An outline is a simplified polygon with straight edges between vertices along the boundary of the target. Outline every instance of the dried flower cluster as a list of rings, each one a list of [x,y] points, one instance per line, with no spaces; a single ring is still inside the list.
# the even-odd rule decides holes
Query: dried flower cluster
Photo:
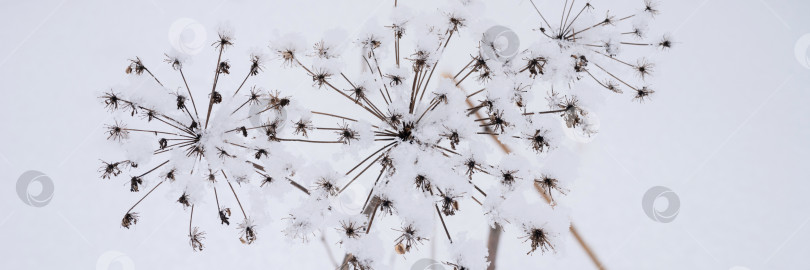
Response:
[[[213,46],[219,53],[205,117],[201,118],[183,69],[184,60],[176,56],[165,59],[183,80],[179,91],[169,91],[137,57],[126,70],[137,75],[137,88],[122,92],[111,90],[102,95],[105,106],[121,118],[139,118],[144,126],[131,127],[119,119],[107,127],[108,140],[120,142],[129,155],[124,161],[104,163],[100,171],[106,180],[158,158],[160,164],[130,178],[130,191],[138,192],[147,178],[160,179],[141,200],[166,181],[182,190],[178,203],[190,209],[189,234],[191,248],[202,251],[204,234],[191,224],[198,194],[213,192],[221,224],[230,225],[230,208],[221,206],[217,186],[225,181],[244,215],[239,228],[241,243],[252,244],[256,239],[256,227],[245,211],[232,181],[261,189],[278,188],[278,182],[287,182],[305,194],[288,215],[286,235],[306,239],[331,227],[339,233],[346,256],[340,269],[383,269],[379,239],[392,230],[398,234],[389,240],[394,252],[404,254],[437,237],[447,238],[452,256],[444,263],[456,269],[485,269],[488,263],[483,242],[467,239],[463,225],[452,222],[465,203],[475,202],[463,210],[483,213],[491,224],[515,226],[530,244],[528,253],[554,251],[560,235],[567,230],[567,217],[560,206],[529,202],[521,193],[536,188],[552,199],[568,192],[567,185],[575,176],[576,158],[569,148],[576,140],[593,136],[599,127],[594,112],[603,93],[620,94],[631,88],[635,100],[644,101],[654,92],[643,83],[654,67],[643,58],[632,64],[618,56],[626,48],[671,47],[672,41],[666,37],[654,43],[637,41],[646,37],[648,21],[659,11],[649,0],[638,12],[624,16],[595,16],[594,5],[566,1],[559,18],[552,18],[532,2],[538,14],[540,40],[523,50],[504,56],[503,44],[490,32],[475,29],[494,29],[481,21],[481,4],[467,0],[455,2],[433,13],[414,15],[407,8],[395,7],[390,24],[370,25],[355,40],[361,63],[360,70],[343,60],[343,39],[327,36],[309,45],[293,33],[270,43],[270,49],[283,67],[300,70],[318,91],[328,91],[336,100],[329,101],[351,110],[306,109],[293,97],[251,88],[249,93],[238,94],[248,80],[265,69],[263,53],[252,54],[244,80],[232,92],[216,87],[220,76],[230,75],[230,63],[221,59],[226,48],[235,44],[229,32],[222,32]],[[363,153],[352,166],[336,172],[327,164],[298,160],[280,146],[281,142],[339,145],[342,152]],[[467,65],[458,66],[455,75],[436,71],[453,57],[453,41],[471,37],[479,43]],[[352,212],[339,207],[341,195],[359,182],[371,188],[359,210]],[[487,145],[495,137],[508,153],[495,163]],[[128,228],[138,221],[139,214],[132,211],[140,200],[125,215],[121,225]],[[626,68],[637,74],[638,86],[615,69]],[[389,229],[378,228],[383,218],[400,225]],[[440,225],[444,235],[432,236],[433,227]],[[264,121],[256,127],[249,122],[256,117]],[[468,94],[463,88],[481,89]],[[610,91],[593,91],[596,86]]]
[[[258,182],[260,188],[286,182],[308,194],[308,190],[293,180],[296,165],[285,150],[277,144],[290,141],[276,136],[276,122],[253,126],[250,120],[277,113],[289,104],[288,100],[254,87],[240,93],[249,79],[264,70],[265,56],[260,53],[251,54],[244,78],[239,86],[228,89],[218,83],[221,78],[230,74],[231,65],[223,57],[224,52],[233,45],[234,40],[230,31],[222,30],[213,46],[218,53],[212,85],[207,95],[194,95],[191,86],[203,86],[186,80],[184,57],[166,55],[165,61],[176,74],[177,91],[172,91],[159,80],[139,57],[131,60],[125,72],[135,75],[128,86],[106,91],[99,98],[117,120],[106,126],[107,139],[115,142],[124,148],[126,156],[124,161],[104,162],[99,170],[104,180],[113,177],[158,159],[157,165],[131,176],[129,182],[130,192],[139,192],[148,179],[154,186],[125,213],[121,226],[128,228],[137,223],[140,216],[134,208],[162,184],[168,183],[181,192],[176,202],[185,209],[190,208],[189,235],[191,248],[202,251],[205,232],[192,225],[194,207],[212,192],[216,207],[215,216],[226,226],[231,224],[231,208],[222,203],[224,196],[233,195],[243,219],[238,226],[241,241],[246,244],[252,244],[257,238],[256,227],[243,206],[233,182],[240,186]],[[229,191],[220,193],[224,183]]]

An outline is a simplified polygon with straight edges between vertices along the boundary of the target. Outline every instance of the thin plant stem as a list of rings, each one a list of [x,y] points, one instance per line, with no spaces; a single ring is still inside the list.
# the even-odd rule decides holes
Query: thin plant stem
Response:
[[[148,196],[158,187],[165,181],[161,181],[146,194],[133,205],[126,213],[129,213],[140,203]]]

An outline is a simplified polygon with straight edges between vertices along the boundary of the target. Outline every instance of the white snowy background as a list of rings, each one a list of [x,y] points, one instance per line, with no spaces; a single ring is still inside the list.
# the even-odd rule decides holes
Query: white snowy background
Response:
[[[582,158],[581,176],[561,203],[571,208],[572,221],[607,269],[810,269],[810,172],[806,169],[810,162],[810,35],[810,2],[801,0],[672,0],[663,2],[653,30],[672,33],[677,43],[674,49],[654,57],[657,65],[652,83],[657,91],[651,103],[632,103],[627,96],[608,99],[608,107],[600,113],[601,132],[595,140],[577,149]],[[99,91],[124,81],[126,59],[138,55],[159,73],[174,74],[161,62],[162,53],[170,49],[171,26],[183,17],[197,21],[210,41],[219,23],[227,20],[236,30],[236,45],[229,58],[245,62],[249,48],[266,46],[275,33],[300,32],[312,41],[324,31],[338,26],[351,33],[373,17],[384,22],[393,0],[302,1],[155,1],[1,0],[0,9],[0,197],[0,269],[134,269],[302,269],[333,269],[326,247],[318,238],[304,244],[284,239],[280,232],[282,215],[275,215],[275,223],[260,227],[260,238],[252,247],[239,244],[234,228],[219,228],[211,219],[204,252],[191,252],[186,235],[187,214],[166,194],[144,201],[141,222],[131,230],[120,228],[120,216],[141,194],[130,194],[120,181],[101,181],[96,171],[100,158],[112,157],[101,126],[111,120],[97,98]],[[502,238],[497,269],[596,269],[583,251],[566,233],[567,243],[555,254],[524,256],[528,248],[516,231],[507,229]],[[527,0],[487,1],[486,16],[518,32],[528,45],[540,21]],[[645,216],[641,206],[642,196],[652,186],[666,186],[680,197],[680,213],[672,223],[658,223]],[[53,199],[43,207],[28,206],[17,196],[16,183],[22,172],[38,170],[50,177],[55,185]],[[271,89],[306,91],[312,87],[299,72],[297,77],[268,74],[256,83]],[[418,253],[391,257],[388,262],[396,269],[409,269],[414,262],[431,255],[430,243]],[[487,236],[481,217],[470,222],[449,219],[449,226],[466,227],[472,237],[484,242]],[[638,9],[642,0],[593,1],[618,13]],[[211,70],[212,49],[206,46],[195,63]],[[466,61],[459,59],[444,64],[444,71],[458,70]],[[400,0],[401,4],[423,9],[433,2]],[[327,241],[338,260],[342,257],[333,239]],[[206,81],[210,73],[192,75]]]

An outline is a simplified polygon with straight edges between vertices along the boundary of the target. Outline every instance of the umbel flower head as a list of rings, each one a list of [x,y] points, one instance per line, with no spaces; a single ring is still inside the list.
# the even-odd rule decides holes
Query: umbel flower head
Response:
[[[674,43],[668,34],[658,38],[649,38],[649,26],[654,17],[660,13],[657,3],[652,0],[645,0],[636,12],[618,15],[603,4],[579,3],[575,1],[566,1],[560,14],[551,13],[560,9],[553,2],[541,3],[530,1],[538,16],[536,23],[541,38],[526,50],[521,53],[510,66],[521,72],[527,71],[533,76],[541,77],[546,81],[552,81],[572,83],[584,79],[612,92],[621,94],[628,90],[635,101],[644,102],[655,92],[644,82],[653,72],[655,65],[646,58],[627,59],[628,51],[647,48],[670,49]],[[564,95],[585,96],[575,92]]]
[[[483,215],[490,225],[519,232],[529,254],[556,251],[561,235],[568,230],[566,211],[554,200],[567,193],[569,184],[576,176],[576,157],[570,149],[577,139],[592,137],[598,130],[597,109],[603,94],[621,94],[625,86],[633,90],[635,100],[644,101],[655,92],[647,86],[635,86],[611,66],[627,67],[641,81],[647,80],[654,67],[645,57],[632,63],[618,57],[625,47],[671,47],[669,38],[655,44],[624,40],[645,37],[647,20],[660,12],[650,1],[637,14],[623,17],[594,17],[590,2],[577,7],[566,1],[558,25],[551,25],[539,7],[541,41],[510,56],[487,29],[493,29],[481,19],[482,3],[451,0],[447,7],[416,15],[402,7],[395,7],[391,23],[371,24],[357,36],[349,38],[356,45],[358,65],[344,60],[343,39],[328,34],[310,44],[293,34],[271,41],[270,49],[282,67],[300,71],[300,81],[307,82],[329,100],[329,106],[299,106],[299,96],[245,86],[249,79],[265,70],[264,55],[252,54],[247,65],[232,65],[222,54],[235,43],[229,31],[222,31],[212,45],[218,55],[212,85],[189,83],[184,72],[185,59],[169,56],[166,61],[179,79],[175,91],[166,88],[142,59],[134,59],[126,70],[136,78],[134,89],[110,90],[101,96],[103,104],[117,117],[104,134],[126,149],[125,161],[104,162],[99,170],[104,180],[142,168],[128,177],[131,192],[142,192],[147,185],[154,186],[127,211],[121,225],[129,229],[142,216],[132,210],[164,182],[179,189],[177,203],[190,211],[189,242],[194,250],[202,250],[204,234],[192,225],[194,214],[213,193],[216,209],[203,210],[226,226],[231,224],[233,204],[226,206],[220,199],[231,194],[242,215],[238,225],[239,240],[248,245],[256,240],[258,227],[242,203],[258,200],[239,200],[240,188],[273,189],[286,182],[304,194],[304,199],[295,205],[286,219],[285,235],[304,239],[327,232],[337,232],[346,255],[341,269],[383,269],[383,250],[405,255],[417,250],[427,241],[447,241],[451,256],[442,261],[453,269],[485,269],[488,265],[483,242],[464,234],[466,228],[457,218],[468,213]],[[335,146],[352,165],[333,170],[331,164],[299,161],[281,143]],[[359,184],[369,187],[358,209],[345,209],[341,204],[348,190]],[[549,204],[532,202],[523,195],[526,190],[539,191]],[[224,77],[245,74],[231,90],[219,84]],[[464,51],[456,43],[475,39],[478,50]],[[494,139],[506,155],[492,155],[488,143]],[[614,27],[633,20],[632,30],[616,33]],[[469,55],[469,62],[453,63],[453,54]],[[203,94],[191,95],[200,86],[205,86]],[[436,226],[441,233],[433,236]]]
[[[452,226],[452,217],[461,211],[479,211],[494,224],[514,224],[529,244],[529,253],[554,251],[560,234],[566,231],[565,214],[544,205],[534,205],[515,195],[517,191],[538,189],[556,207],[555,198],[568,192],[567,185],[575,176],[575,159],[568,149],[571,142],[562,133],[590,137],[597,133],[598,123],[591,108],[603,93],[586,90],[594,86],[607,88],[612,93],[622,93],[619,83],[634,90],[636,100],[643,101],[653,93],[647,86],[634,86],[607,69],[606,61],[628,67],[643,81],[650,75],[654,66],[644,58],[631,65],[617,58],[619,48],[640,47],[642,43],[623,41],[623,38],[637,38],[646,31],[646,20],[658,13],[651,3],[645,2],[646,8],[634,15],[619,18],[609,17],[588,27],[581,24],[592,22],[591,4],[585,3],[579,11],[566,4],[561,25],[552,27],[545,23],[538,32],[546,39],[508,59],[489,53],[499,48],[484,33],[480,43],[471,60],[454,75],[441,75],[437,69],[454,49],[451,43],[460,37],[470,25],[480,24],[476,3],[471,1],[453,2],[451,6],[423,16],[410,16],[398,6],[391,24],[371,25],[354,40],[359,50],[360,72],[348,68],[334,40],[318,40],[310,53],[302,39],[293,35],[272,42],[271,48],[283,61],[281,66],[297,69],[312,80],[314,88],[323,89],[355,110],[347,112],[319,109],[311,111],[313,118],[306,121],[308,138],[340,142],[346,152],[363,153],[354,165],[337,173],[325,166],[307,176],[314,192],[290,217],[287,232],[290,236],[306,238],[328,225],[350,233],[347,239],[362,241],[369,235],[385,236],[386,230],[377,227],[380,219],[396,219],[400,226],[392,228],[398,235],[390,240],[395,253],[406,254],[424,242],[437,240],[430,233],[438,221],[448,241],[455,244],[450,232],[464,229]],[[359,213],[339,213],[342,193],[358,181],[371,188]],[[494,165],[487,157],[485,143],[494,136],[510,154]],[[633,24],[635,30],[617,36],[591,35],[632,18],[641,18]],[[374,267],[376,258],[347,247],[350,258],[366,262],[360,269]],[[470,258],[446,263],[458,269],[476,269]],[[474,201],[478,209],[460,207],[464,201]],[[669,48],[670,41],[644,45]],[[585,77],[591,78],[595,84],[577,83]],[[480,90],[470,93],[464,92],[465,85]],[[364,233],[357,234],[357,227],[364,227]],[[596,76],[608,76],[611,80],[601,80]]]
[[[231,210],[234,205],[226,206],[225,201],[235,202],[243,222],[239,222],[241,243],[252,244],[257,238],[257,230],[239,196],[250,186],[265,189],[278,189],[276,183],[286,182],[306,193],[307,189],[296,183],[294,177],[296,166],[280,144],[287,141],[277,135],[285,129],[282,117],[289,110],[296,110],[289,100],[275,92],[268,92],[247,83],[263,71],[266,56],[259,52],[251,54],[247,66],[232,67],[225,57],[229,48],[235,44],[231,31],[221,30],[212,46],[216,54],[217,63],[211,63],[214,70],[212,84],[186,80],[195,77],[184,72],[188,61],[182,56],[165,55],[165,72],[154,71],[140,58],[136,57],[125,70],[132,76],[130,85],[105,91],[100,97],[102,103],[116,119],[106,126],[106,138],[125,150],[125,160],[111,162],[103,161],[100,170],[102,180],[126,175],[130,192],[143,192],[145,184],[153,186],[124,214],[121,224],[125,229],[135,225],[143,215],[134,212],[136,206],[161,185],[170,185],[179,192],[176,202],[190,212],[189,243],[193,250],[202,250],[205,233],[198,227],[191,226],[194,210],[219,219],[223,226],[231,225]],[[238,85],[223,85],[224,77],[239,72],[245,74]],[[269,119],[265,123],[254,125],[251,120]],[[211,208],[204,210],[198,207],[201,203]],[[164,76],[163,82],[157,79],[158,75]]]
[[[568,149],[571,141],[561,134],[595,135],[599,126],[590,107],[601,93],[579,89],[594,86],[576,83],[586,76],[615,93],[622,92],[616,84],[597,79],[591,67],[604,66],[589,60],[598,56],[614,62],[620,46],[638,46],[616,39],[602,44],[586,34],[631,18],[651,15],[649,8],[624,19],[610,19],[589,28],[581,26],[593,6],[586,3],[579,15],[566,3],[565,13],[575,13],[554,30],[545,25],[539,32],[549,41],[540,42],[510,58],[489,54],[499,46],[488,42],[487,33],[472,33],[482,36],[478,51],[469,53],[473,58],[456,73],[445,75],[437,71],[447,55],[454,53],[453,41],[461,40],[470,25],[480,26],[477,3],[470,1],[452,1],[451,6],[422,16],[410,16],[400,7],[395,8],[393,22],[381,25],[370,24],[354,41],[359,51],[360,71],[353,71],[350,63],[344,62],[339,40],[324,38],[309,46],[294,34],[270,43],[283,67],[296,69],[313,82],[313,87],[330,94],[352,110],[342,111],[314,108],[300,122],[298,132],[309,140],[340,143],[344,152],[362,153],[354,165],[338,172],[325,165],[310,171],[304,177],[313,191],[304,203],[290,214],[287,231],[289,236],[306,238],[329,226],[348,233],[345,242],[384,237],[388,231],[377,227],[380,219],[395,219],[397,236],[389,239],[395,253],[406,254],[424,242],[437,240],[430,233],[438,221],[447,240],[453,244],[452,231],[452,217],[462,211],[477,211],[486,216],[492,224],[512,224],[525,235],[531,251],[554,251],[560,234],[565,231],[564,214],[545,205],[534,205],[515,195],[517,191],[538,189],[551,200],[567,192],[567,185],[575,176],[575,160]],[[346,214],[339,205],[344,191],[360,182],[371,188],[360,209]],[[487,158],[484,144],[495,136],[511,154],[494,164]],[[347,247],[346,251],[355,262],[362,261],[362,270],[378,264],[375,257]],[[654,67],[646,59],[630,66],[645,80]],[[643,100],[653,93],[646,87],[637,87],[636,99]],[[603,68],[598,69],[617,81],[626,83]],[[462,208],[463,201],[474,202],[477,208]],[[471,269],[457,262],[449,262],[458,269]],[[471,93],[465,92],[464,87],[480,89]],[[634,38],[629,33],[618,37]]]

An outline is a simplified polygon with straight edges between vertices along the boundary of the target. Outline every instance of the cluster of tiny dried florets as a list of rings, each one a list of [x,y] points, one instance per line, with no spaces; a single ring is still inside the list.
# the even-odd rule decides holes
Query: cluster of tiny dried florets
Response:
[[[283,179],[304,192],[309,191],[289,177],[295,173],[291,165],[285,173],[270,174],[262,164],[273,163],[267,144],[257,144],[253,142],[258,137],[266,137],[265,142],[282,142],[287,140],[276,137],[275,123],[267,123],[257,127],[250,125],[248,118],[265,116],[266,112],[280,110],[289,104],[289,100],[274,93],[265,93],[252,86],[247,95],[237,95],[249,79],[263,71],[265,60],[261,54],[251,54],[246,74],[240,85],[229,95],[225,95],[218,84],[220,77],[231,73],[231,65],[223,56],[224,51],[233,44],[233,38],[228,31],[221,31],[216,42],[212,45],[218,52],[213,84],[207,98],[208,108],[201,117],[191,88],[184,72],[185,61],[180,57],[167,55],[165,60],[178,74],[182,83],[176,92],[170,92],[140,58],[131,59],[125,73],[136,75],[148,74],[157,85],[151,86],[156,92],[146,94],[135,91],[123,92],[111,89],[100,96],[105,107],[116,116],[121,110],[133,118],[140,115],[141,125],[154,126],[150,128],[132,128],[119,119],[106,127],[107,140],[118,142],[122,147],[142,147],[145,140],[148,147],[155,147],[152,151],[123,161],[109,162],[104,161],[99,171],[103,180],[121,175],[123,171],[138,168],[140,162],[148,162],[151,157],[166,160],[151,168],[129,179],[130,192],[139,192],[146,177],[154,177],[159,181],[126,212],[121,222],[124,229],[138,223],[141,214],[132,210],[160,186],[167,182],[181,186],[186,189],[199,183],[207,185],[202,192],[213,191],[217,207],[217,217],[222,225],[230,225],[231,208],[221,205],[216,185],[224,180],[239,205],[244,219],[239,225],[240,241],[246,244],[252,244],[257,238],[256,226],[246,213],[232,181],[240,185],[247,182],[252,178],[259,178],[260,187],[277,182],[276,179]],[[185,209],[190,207],[189,234],[189,244],[195,250],[202,250],[205,233],[192,224],[196,200],[193,196],[204,195],[198,190],[196,195],[185,189],[176,201]],[[169,107],[158,108],[163,101],[173,104]],[[248,112],[248,108],[257,106],[265,109]],[[140,133],[148,136],[132,138],[132,133]],[[185,183],[177,183],[180,177],[189,178]],[[141,95],[155,95],[149,99]],[[229,96],[234,102],[226,102]],[[215,110],[215,104],[222,107]]]
[[[419,37],[411,54],[402,54],[402,40],[415,22],[400,20],[388,25],[388,39],[378,32],[370,31],[355,42],[361,47],[364,73],[353,81],[349,72],[328,64],[341,56],[327,41],[321,40],[314,45],[315,52],[307,55],[297,46],[282,44],[273,48],[286,67],[299,67],[311,78],[315,87],[329,89],[369,114],[349,117],[336,113],[317,113],[355,122],[371,122],[366,131],[346,125],[338,129],[336,140],[346,144],[369,139],[358,134],[372,134],[373,141],[381,145],[370,149],[370,154],[346,172],[346,184],[339,184],[340,178],[320,178],[316,187],[321,195],[313,200],[327,200],[338,196],[372,167],[378,167],[379,172],[369,177],[372,185],[360,214],[366,221],[338,222],[347,239],[358,238],[359,231],[372,232],[375,216],[398,215],[403,227],[394,229],[402,234],[394,240],[395,252],[403,254],[426,238],[413,214],[428,215],[433,210],[405,211],[404,198],[421,198],[434,208],[449,241],[453,242],[445,219],[459,211],[459,199],[471,199],[487,208],[485,214],[497,213],[478,198],[505,197],[505,193],[488,194],[474,182],[473,174],[482,173],[494,179],[507,190],[527,178],[552,201],[555,193],[564,194],[568,191],[557,176],[532,169],[488,164],[472,149],[479,137],[497,136],[511,147],[530,149],[539,154],[547,154],[560,146],[559,138],[553,134],[557,128],[540,118],[557,115],[566,128],[579,130],[588,137],[596,132],[589,110],[581,104],[581,96],[573,91],[549,91],[546,98],[549,110],[538,110],[528,95],[537,82],[562,77],[565,84],[572,85],[584,77],[590,77],[599,85],[615,93],[622,93],[620,84],[634,90],[634,100],[645,101],[654,91],[647,86],[634,86],[593,59],[599,57],[628,67],[645,80],[654,66],[644,58],[631,65],[617,57],[618,46],[657,46],[665,50],[673,45],[668,36],[658,42],[602,41],[589,38],[588,34],[636,17],[652,16],[658,13],[653,2],[647,1],[640,13],[619,18],[609,15],[596,23],[579,28],[578,19],[593,6],[588,2],[576,13],[574,3],[564,5],[559,27],[552,27],[537,8],[542,21],[539,31],[554,45],[548,54],[536,46],[522,51],[518,57],[504,61],[487,55],[484,48],[497,46],[482,41],[479,51],[455,76],[433,80],[439,84],[430,84],[436,69],[454,34],[475,19],[443,10],[444,24],[427,26],[426,37]],[[551,238],[560,232],[527,222],[523,224],[526,241],[531,241],[531,252],[555,250]],[[305,236],[308,229],[307,217],[292,215],[289,232],[296,236]],[[422,166],[460,177],[461,181],[451,183],[425,173],[416,173]],[[482,89],[468,95],[458,88],[474,72]],[[619,36],[643,38],[646,30],[640,23]],[[392,40],[394,58],[385,63],[380,55],[388,40]],[[314,129],[311,121],[299,125],[302,134]],[[611,79],[600,80],[590,67],[595,67]],[[304,56],[315,56],[310,65],[304,64]],[[346,249],[351,258],[365,257]],[[332,211],[334,205],[324,204],[326,212]],[[434,40],[433,46],[425,46],[424,40]],[[401,69],[402,60],[409,61],[410,65]],[[502,217],[492,217],[493,220],[510,222]],[[452,104],[469,103],[465,109]],[[355,260],[354,268],[365,269],[368,265],[358,266]],[[476,96],[484,96],[477,103],[472,101]],[[430,166],[433,162],[450,166]],[[396,193],[419,194],[412,197]],[[459,264],[447,263],[451,266],[465,268]],[[410,185],[414,190],[400,189]],[[463,125],[474,127],[465,131]],[[415,157],[407,156],[411,151]]]
[[[567,194],[565,179],[553,168],[529,166],[526,156],[507,155],[500,164],[490,164],[483,154],[482,141],[494,137],[503,143],[504,150],[517,149],[546,157],[560,151],[564,144],[560,129],[571,129],[588,136],[597,132],[591,113],[581,100],[588,98],[575,91],[581,78],[588,77],[611,92],[622,93],[621,85],[634,89],[636,100],[645,101],[653,91],[647,86],[634,86],[594,60],[600,58],[631,68],[644,81],[654,66],[643,58],[633,65],[617,57],[619,46],[657,46],[668,49],[673,44],[668,38],[652,43],[593,39],[589,34],[634,18],[658,14],[655,5],[648,0],[640,13],[619,18],[610,15],[582,27],[580,23],[593,6],[586,2],[577,13],[566,1],[558,26],[553,27],[535,5],[541,20],[539,32],[547,39],[507,60],[487,53],[499,46],[485,37],[470,61],[453,76],[435,73],[453,37],[478,19],[469,9],[472,1],[462,1],[457,5],[439,12],[443,21],[423,24],[409,18],[399,18],[379,30],[369,31],[356,40],[361,52],[363,70],[358,76],[341,67],[339,45],[325,39],[317,42],[307,52],[296,39],[270,44],[285,67],[300,68],[312,81],[314,87],[324,88],[363,112],[350,118],[343,113],[299,108],[294,98],[252,89],[243,101],[226,102],[217,87],[218,77],[230,74],[231,65],[221,57],[226,47],[233,45],[232,38],[224,32],[214,44],[219,53],[205,121],[201,119],[183,71],[183,60],[170,57],[165,61],[182,77],[187,93],[167,92],[177,110],[169,113],[110,90],[101,97],[110,111],[129,110],[131,116],[139,115],[149,123],[157,123],[161,129],[135,129],[118,121],[107,127],[108,139],[126,143],[132,131],[154,135],[157,143],[154,156],[168,156],[165,162],[130,180],[130,191],[139,191],[145,177],[162,167],[168,168],[157,184],[126,213],[121,225],[128,228],[140,217],[133,209],[157,187],[183,173],[210,183],[217,203],[217,214],[222,224],[229,225],[230,208],[220,206],[215,184],[223,177],[241,208],[245,220],[239,226],[242,243],[250,244],[256,240],[256,227],[246,213],[230,180],[241,184],[258,175],[260,188],[279,182],[288,182],[307,195],[301,206],[291,212],[286,234],[303,238],[322,230],[314,224],[331,224],[337,227],[347,254],[341,267],[373,269],[377,259],[359,247],[368,245],[376,216],[400,218],[399,236],[393,239],[394,251],[403,255],[427,239],[434,217],[438,217],[449,243],[455,244],[447,219],[460,211],[460,201],[470,199],[479,205],[492,224],[514,224],[522,228],[532,251],[554,251],[553,240],[563,231],[544,220],[555,212],[517,213],[506,205],[514,191],[533,185],[553,202],[554,193]],[[343,174],[314,166],[297,175],[293,164],[276,171],[270,159],[278,155],[268,144],[280,142],[338,144],[348,151],[369,151],[368,155]],[[337,213],[336,198],[374,167],[380,171],[367,178],[371,188],[359,213]],[[176,202],[191,209],[189,232],[191,248],[201,250],[205,233],[192,226],[195,201],[193,193],[184,191]],[[123,169],[137,168],[139,161],[132,159],[118,162],[103,162],[102,179],[120,175]],[[460,255],[445,263],[457,269],[478,269],[487,258],[471,258]],[[263,71],[263,57],[252,54],[247,74],[232,95],[233,99],[249,78]],[[531,94],[543,83],[568,85],[570,89],[549,90],[539,106]],[[126,73],[149,74],[162,89],[163,85],[138,57],[132,61]],[[646,30],[641,22],[619,36],[644,38]],[[474,73],[476,92],[466,94],[461,85]],[[209,127],[214,104],[222,104],[217,113],[229,115]],[[412,51],[403,55],[403,39],[416,32]],[[244,123],[255,115],[267,120],[257,127]],[[609,77],[606,81],[598,78],[592,67]],[[251,105],[264,108],[257,112],[244,112]],[[178,168],[183,163],[192,163],[190,172]],[[383,58],[391,43],[393,59]],[[194,113],[186,105],[190,100]]]

